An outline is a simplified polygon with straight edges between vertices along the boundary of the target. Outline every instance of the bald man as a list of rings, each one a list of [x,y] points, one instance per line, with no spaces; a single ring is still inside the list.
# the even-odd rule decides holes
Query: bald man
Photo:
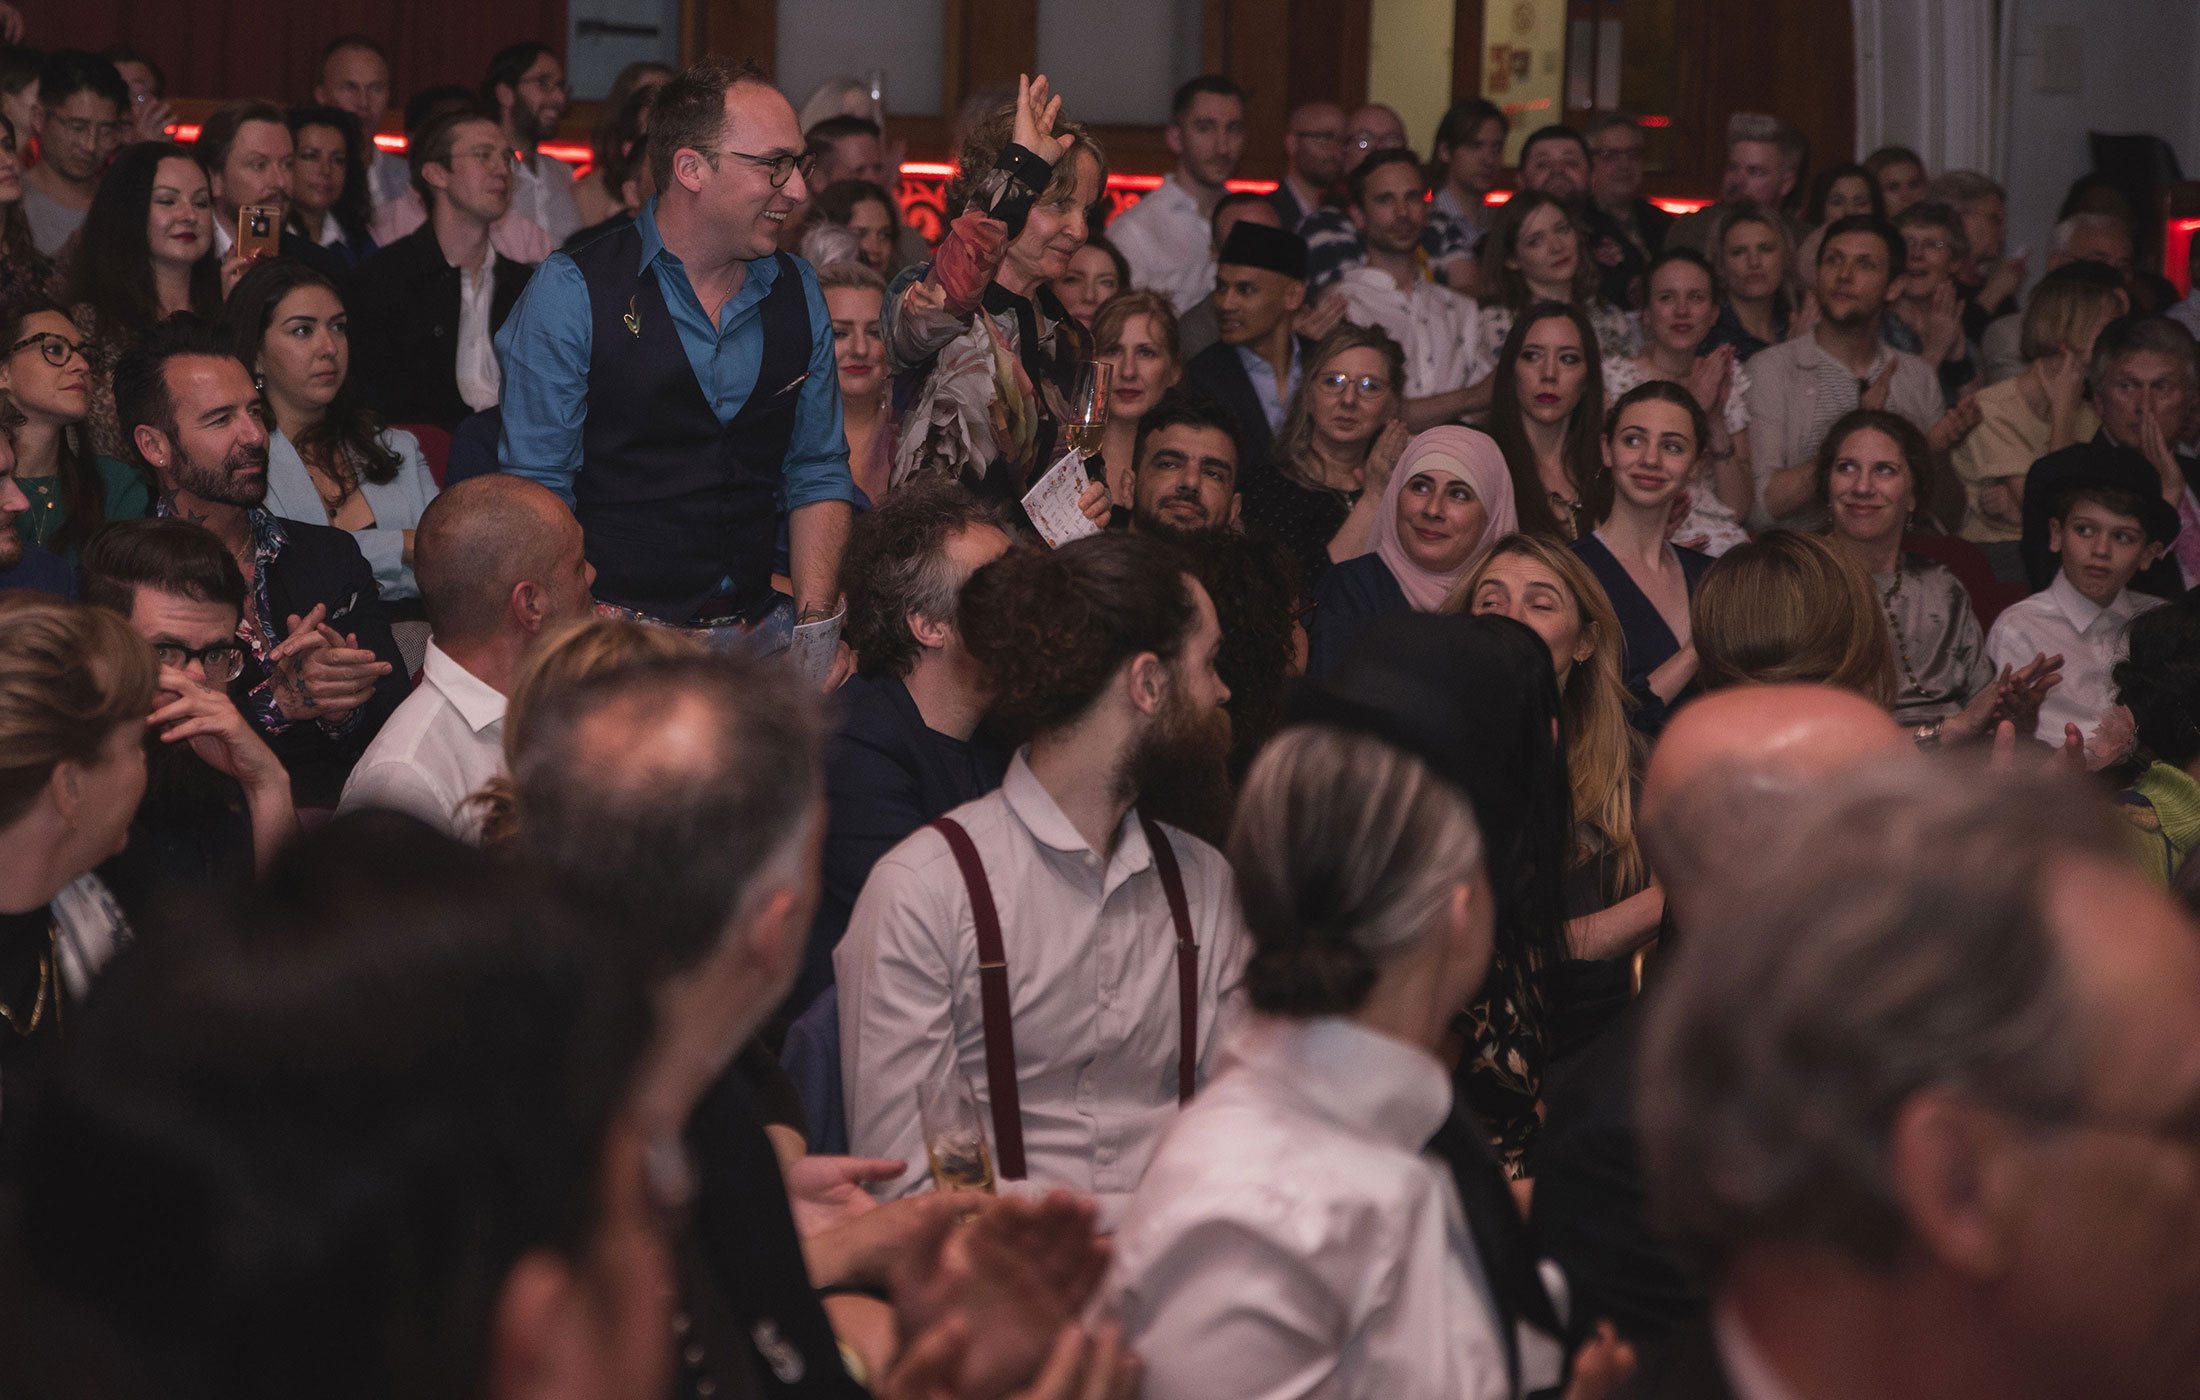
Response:
[[[415,534],[415,571],[432,631],[420,684],[389,719],[354,768],[341,796],[340,811],[373,806],[405,811],[463,840],[476,838],[480,822],[467,801],[504,770],[503,725],[508,691],[522,659],[540,635],[591,614],[594,570],[584,557],[582,528],[560,497],[539,484],[513,475],[489,475],[460,482],[438,496],[422,515]]]
[[[1268,200],[1281,219],[1281,226],[1295,232],[1308,215],[1321,207],[1324,195],[1339,185],[1348,168],[1346,155],[1349,139],[1348,114],[1335,102],[1317,100],[1301,104],[1290,113],[1284,140],[1286,167],[1284,177]]]
[[[1707,695],[1679,709],[1661,734],[1651,758],[1638,808],[1638,829],[1667,898],[1669,915],[1683,938],[1694,902],[1760,848],[1763,823],[1784,804],[1806,799],[1812,785],[1837,772],[1916,749],[1886,712],[1854,693],[1826,686],[1743,686]],[[1608,1318],[1637,1348],[1653,1346],[1699,1313],[1705,1299],[1645,1223],[1643,1186],[1635,1148],[1632,1091],[1642,997],[1597,1040],[1545,1080],[1546,1121],[1533,1167],[1536,1182],[1531,1223],[1540,1253],[1559,1262],[1568,1275],[1577,1322]]]

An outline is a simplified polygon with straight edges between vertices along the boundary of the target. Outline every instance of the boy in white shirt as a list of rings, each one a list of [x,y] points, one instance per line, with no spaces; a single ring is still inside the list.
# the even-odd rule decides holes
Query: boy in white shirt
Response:
[[[2087,738],[2115,700],[2110,671],[2125,652],[2127,625],[2139,614],[2163,603],[2163,599],[2129,591],[2130,580],[2158,558],[2179,530],[2176,512],[2158,495],[2143,496],[2106,480],[2082,480],[2060,492],[2049,527],[2049,549],[2060,556],[2060,570],[2047,588],[2009,607],[1996,619],[1986,644],[1995,666],[2026,663],[2038,654],[2062,657],[2061,683],[2049,691],[2041,707],[2035,737],[2054,746],[2063,744],[2069,724]]]

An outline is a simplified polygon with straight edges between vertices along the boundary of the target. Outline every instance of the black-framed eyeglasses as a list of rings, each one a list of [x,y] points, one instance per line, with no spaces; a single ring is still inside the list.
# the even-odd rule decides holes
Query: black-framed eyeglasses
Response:
[[[84,352],[82,346],[55,332],[40,332],[23,338],[8,348],[7,356],[11,357],[24,348],[37,345],[42,356],[49,365],[57,368],[64,367],[72,356],[81,356]]]
[[[223,684],[234,680],[242,673],[244,660],[242,649],[235,642],[220,642],[204,648],[194,649],[172,644],[159,644],[154,647],[155,656],[160,665],[182,670],[194,661],[199,662],[208,681]]]
[[[1386,379],[1371,375],[1354,377],[1339,373],[1329,373],[1316,377],[1315,385],[1328,394],[1341,396],[1349,388],[1356,389],[1361,396],[1369,396],[1390,390],[1390,382]]]
[[[807,151],[799,154],[782,154],[775,156],[761,156],[735,151],[696,147],[697,152],[710,159],[721,155],[731,156],[767,170],[772,188],[783,188],[791,174],[798,170],[806,183],[811,179],[819,163],[819,154]]]

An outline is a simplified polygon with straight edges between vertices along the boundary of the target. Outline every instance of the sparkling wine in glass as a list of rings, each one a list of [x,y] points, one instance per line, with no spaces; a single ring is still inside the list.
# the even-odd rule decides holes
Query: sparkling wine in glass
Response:
[[[973,1089],[966,1075],[952,1071],[945,1079],[919,1087],[919,1108],[929,1165],[937,1190],[944,1192],[994,1192],[994,1176],[992,1163]]]
[[[1078,363],[1072,391],[1069,396],[1070,420],[1064,426],[1066,440],[1083,456],[1089,458],[1097,455],[1104,439],[1112,377],[1112,364],[1102,361],[1083,361]]]

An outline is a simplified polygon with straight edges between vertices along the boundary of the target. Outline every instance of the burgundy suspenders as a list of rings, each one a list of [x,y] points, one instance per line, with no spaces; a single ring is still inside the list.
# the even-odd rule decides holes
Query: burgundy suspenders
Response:
[[[1026,1170],[1006,959],[997,907],[977,849],[960,824],[945,816],[929,824],[947,840],[970,895],[978,949],[982,1020],[988,1094],[992,1112],[998,1168],[1003,1179],[1024,1179]],[[1176,934],[1180,1036],[1178,1087],[1180,1104],[1188,1101],[1194,1091],[1197,1051],[1197,949],[1185,888],[1177,859],[1160,827],[1141,814],[1139,818],[1164,889]]]

